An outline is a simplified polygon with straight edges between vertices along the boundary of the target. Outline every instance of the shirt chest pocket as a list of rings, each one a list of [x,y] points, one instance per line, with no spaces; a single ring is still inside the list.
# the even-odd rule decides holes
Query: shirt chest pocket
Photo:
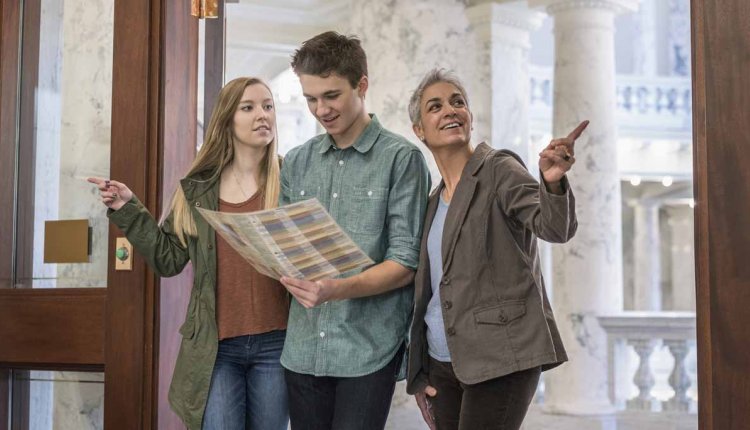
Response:
[[[347,210],[343,218],[343,225],[352,232],[360,234],[379,234],[385,230],[385,219],[387,211],[388,199],[388,189],[379,187],[365,187],[353,186],[348,188],[345,195]]]

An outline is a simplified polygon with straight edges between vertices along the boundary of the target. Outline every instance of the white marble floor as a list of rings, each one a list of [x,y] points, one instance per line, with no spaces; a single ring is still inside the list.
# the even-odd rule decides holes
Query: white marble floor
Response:
[[[555,415],[544,413],[539,405],[532,405],[521,430],[667,430],[698,430],[697,415],[693,414],[643,413],[622,412],[615,416],[605,417],[577,417],[562,415]],[[386,430],[423,430],[427,428],[414,401],[410,401],[393,407],[386,426]]]

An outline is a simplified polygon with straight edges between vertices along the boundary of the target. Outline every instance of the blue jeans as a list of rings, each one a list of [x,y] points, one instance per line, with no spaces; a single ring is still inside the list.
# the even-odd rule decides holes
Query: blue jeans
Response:
[[[286,331],[282,330],[255,335],[249,335],[230,338],[220,341],[202,426],[203,430],[286,430],[288,425],[288,401],[283,369],[280,364],[280,358],[284,342]]]

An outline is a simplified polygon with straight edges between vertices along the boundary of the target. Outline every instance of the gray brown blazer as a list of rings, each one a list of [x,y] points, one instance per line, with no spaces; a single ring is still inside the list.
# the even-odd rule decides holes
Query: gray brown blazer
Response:
[[[415,310],[410,339],[407,384],[407,390],[411,395],[425,387],[429,371],[429,361],[424,318],[432,293],[430,276],[441,276],[440,293],[447,341],[455,374],[461,383],[474,384],[521,370],[539,366],[545,371],[564,362],[567,358],[546,293],[537,253],[537,237],[549,242],[562,243],[573,237],[577,227],[574,197],[565,177],[562,182],[564,195],[551,194],[532,177],[515,154],[509,151],[497,151],[482,143],[476,149],[463,171],[446,215],[442,243],[443,274],[431,274],[427,248],[427,240],[443,185],[442,181],[430,197],[426,213],[419,265],[415,279]]]

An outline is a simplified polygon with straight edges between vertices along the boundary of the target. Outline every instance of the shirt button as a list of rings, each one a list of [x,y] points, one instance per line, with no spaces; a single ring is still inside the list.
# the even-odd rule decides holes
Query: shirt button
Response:
[[[198,207],[202,206],[201,205],[200,202],[195,202],[195,206]]]
[[[455,335],[456,332],[454,328],[452,327],[448,327],[446,331],[447,335],[451,336]]]
[[[208,244],[208,248],[209,250],[213,249],[213,245],[212,244]]]
[[[337,193],[333,193],[332,197],[335,198],[339,197],[338,196],[338,194]]]
[[[367,195],[370,196],[372,196],[373,192],[372,194],[372,191],[368,191]]]
[[[450,282],[450,277],[446,276],[442,278],[441,284],[444,285],[448,285]]]
[[[305,195],[305,191],[303,189],[301,192],[300,190],[300,195],[303,196]]]
[[[448,310],[452,308],[452,302],[450,301],[445,301],[444,304],[444,309]]]
[[[338,164],[341,166],[345,165],[344,164],[344,161],[343,160],[339,160]]]
[[[321,338],[324,338],[325,336],[325,332],[323,331],[322,330],[319,334]]]

